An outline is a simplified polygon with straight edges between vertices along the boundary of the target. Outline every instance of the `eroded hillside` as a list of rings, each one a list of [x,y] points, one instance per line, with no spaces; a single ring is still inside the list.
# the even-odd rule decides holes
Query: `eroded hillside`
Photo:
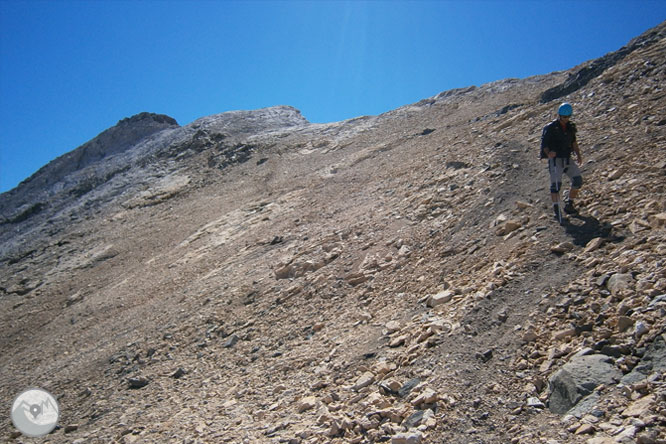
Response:
[[[0,398],[6,406],[24,388],[39,385],[55,395],[61,407],[60,426],[43,442],[222,442],[565,443],[666,442],[664,311],[666,307],[666,179],[666,28],[662,24],[608,57],[559,73],[450,91],[388,113],[331,124],[311,124],[291,107],[214,115],[180,127],[164,116],[141,115],[150,131],[136,133],[131,146],[105,153],[94,140],[95,155],[64,176],[48,175],[52,168],[0,198],[0,311],[2,324]],[[551,218],[545,166],[537,157],[541,130],[564,99],[573,104],[584,158],[580,214],[561,227]],[[584,359],[594,359],[608,379],[603,382],[569,380],[563,400],[558,375]],[[3,439],[34,443],[16,432],[9,418],[2,417]]]

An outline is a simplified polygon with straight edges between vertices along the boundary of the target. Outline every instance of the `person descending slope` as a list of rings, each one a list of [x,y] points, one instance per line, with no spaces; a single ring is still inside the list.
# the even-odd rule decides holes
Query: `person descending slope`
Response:
[[[560,194],[563,173],[567,175],[571,182],[571,188],[563,211],[569,214],[577,214],[574,202],[583,184],[583,179],[578,164],[582,163],[582,155],[576,137],[576,125],[570,121],[573,110],[570,103],[562,103],[558,110],[558,118],[546,125],[543,129],[541,143],[541,158],[547,159],[550,178],[550,190],[554,213],[559,222],[563,222]],[[578,165],[572,160],[571,156],[572,152],[576,153]]]

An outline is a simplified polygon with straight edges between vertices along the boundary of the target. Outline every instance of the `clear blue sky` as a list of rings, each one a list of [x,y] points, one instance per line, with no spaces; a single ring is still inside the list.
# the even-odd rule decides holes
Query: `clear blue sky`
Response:
[[[372,1],[119,1],[24,1],[0,0],[0,192],[10,189],[52,159],[79,146],[122,119],[143,111],[168,114],[183,126],[200,117],[231,110],[259,108],[276,105],[294,105],[311,122],[332,122],[364,115],[375,115],[437,94],[442,91],[513,77],[521,78],[569,68],[620,48],[634,37],[666,20],[666,1]]]

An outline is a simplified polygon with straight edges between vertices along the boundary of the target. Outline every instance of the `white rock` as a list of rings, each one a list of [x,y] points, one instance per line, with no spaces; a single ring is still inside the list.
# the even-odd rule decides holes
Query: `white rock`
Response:
[[[427,305],[430,307],[435,307],[442,304],[449,302],[452,298],[454,293],[450,290],[445,290],[438,293],[428,298]]]
[[[413,405],[417,406],[421,404],[431,404],[437,402],[439,398],[438,394],[433,389],[426,389],[412,401]]]
[[[303,398],[299,401],[297,405],[297,409],[298,413],[301,413],[311,409],[315,407],[316,406],[317,398],[314,396],[310,396]]]
[[[527,401],[527,406],[539,409],[545,409],[545,404],[537,397],[530,397]]]
[[[628,273],[614,273],[609,279],[607,283],[607,287],[611,293],[611,294],[615,295],[621,291],[630,289],[634,282],[633,276]]]
[[[646,324],[641,321],[638,321],[635,326],[633,335],[636,340],[637,340],[644,335],[649,332],[649,329]]]
[[[390,321],[385,324],[386,329],[388,334],[390,334],[400,330],[400,322],[393,320],[395,321]]]
[[[370,372],[366,372],[360,376],[352,387],[352,390],[357,391],[372,384],[373,383],[375,379],[375,375]]]
[[[422,436],[423,436],[421,432],[416,431],[414,432],[401,433],[393,436],[391,442],[393,444],[420,444],[422,441]]]

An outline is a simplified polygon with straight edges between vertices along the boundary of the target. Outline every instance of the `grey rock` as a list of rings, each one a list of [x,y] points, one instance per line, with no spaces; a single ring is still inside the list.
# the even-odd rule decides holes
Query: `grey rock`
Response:
[[[132,377],[128,379],[128,384],[130,389],[138,389],[142,388],[146,386],[151,382],[148,378],[141,376],[137,376],[139,377]]]
[[[421,422],[423,418],[424,414],[424,410],[418,410],[412,414],[403,421],[402,426],[406,427],[408,429],[417,427]]]
[[[580,418],[586,415],[591,413],[595,409],[596,405],[600,398],[599,394],[596,391],[582,399],[571,409],[566,413],[575,417]]]
[[[180,367],[170,376],[175,379],[179,379],[186,374],[187,374],[187,371]]]
[[[606,284],[608,289],[612,294],[616,294],[621,291],[631,289],[634,282],[633,276],[628,273],[616,273],[611,276]]]
[[[602,384],[612,384],[619,380],[622,375],[608,356],[600,355],[575,356],[549,379],[549,385],[551,393],[549,400],[549,407],[552,412],[562,414],[567,412],[585,397],[592,393],[596,387]]]
[[[666,304],[666,293],[662,295],[656,296],[648,305],[648,309],[652,309],[656,308],[658,304]]]
[[[224,348],[230,348],[232,347],[238,342],[239,338],[236,334],[232,335],[227,339],[223,345]]]
[[[633,369],[631,372],[622,377],[621,384],[630,385],[645,379],[650,375],[656,372],[659,373],[666,371],[666,343],[663,336],[658,336],[648,347],[641,360]]]
[[[401,397],[404,397],[408,395],[411,391],[414,388],[421,383],[421,379],[419,378],[413,378],[405,383],[398,391],[398,395]]]

